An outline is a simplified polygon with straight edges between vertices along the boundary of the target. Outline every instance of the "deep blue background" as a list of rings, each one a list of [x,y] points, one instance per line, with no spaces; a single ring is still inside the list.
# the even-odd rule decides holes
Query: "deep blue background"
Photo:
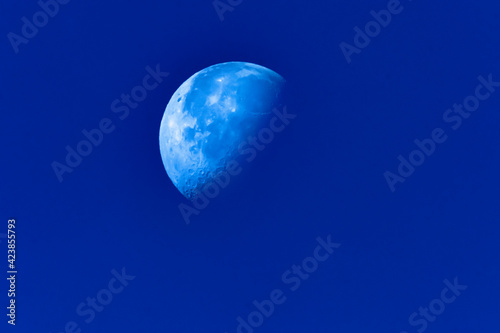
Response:
[[[469,288],[427,328],[427,332],[492,332],[499,329],[500,299],[499,155],[500,91],[494,94],[455,132],[441,120],[445,110],[474,92],[479,74],[500,80],[498,1],[426,0],[403,1],[404,10],[348,65],[339,47],[341,41],[352,43],[355,28],[371,20],[370,11],[384,9],[388,1],[343,1],[245,0],[220,21],[210,1],[72,1],[60,8],[60,12],[15,54],[6,35],[10,32],[20,34],[23,16],[31,17],[39,8],[35,1],[15,2],[0,1],[1,50],[0,129],[2,152],[0,218],[3,233],[9,217],[17,218],[18,318],[16,328],[8,327],[2,310],[2,330],[25,332],[63,332],[66,322],[75,320],[84,332],[236,332],[236,318],[253,311],[252,301],[266,299],[273,288],[286,289],[287,301],[255,332],[417,332],[408,323],[408,316],[440,295],[444,280],[456,278]],[[298,116],[210,206],[186,226],[176,206],[185,201],[164,172],[158,148],[158,130],[163,111],[171,95],[184,80],[204,67],[225,61],[249,61],[271,68],[287,79],[289,91],[288,110]],[[450,138],[392,194],[382,174],[387,170],[396,172],[398,154],[406,156],[415,148],[412,140],[426,138],[435,127],[444,127]],[[60,184],[50,166],[53,161],[64,162],[66,144],[74,147],[83,138],[81,130],[95,128],[102,118],[112,118],[117,128]],[[281,282],[281,273],[313,253],[316,237],[329,235],[342,246],[294,293]],[[112,101],[142,82],[146,66],[158,65],[171,75],[122,122],[109,110]],[[137,276],[89,325],[74,312],[77,305],[107,286],[112,268]],[[2,271],[6,269],[6,241],[0,238]],[[2,309],[7,305],[5,279],[0,288]]]

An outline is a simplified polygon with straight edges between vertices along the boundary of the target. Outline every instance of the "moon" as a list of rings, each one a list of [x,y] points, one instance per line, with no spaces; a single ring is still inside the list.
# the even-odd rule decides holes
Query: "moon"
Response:
[[[224,171],[228,163],[238,157],[238,146],[250,136],[256,134],[272,116],[273,109],[282,106],[285,79],[275,72],[262,66],[246,62],[229,62],[214,65],[204,69],[191,76],[175,91],[166,108],[161,122],[159,134],[160,152],[165,169],[172,182],[186,198],[193,200],[203,187]]]

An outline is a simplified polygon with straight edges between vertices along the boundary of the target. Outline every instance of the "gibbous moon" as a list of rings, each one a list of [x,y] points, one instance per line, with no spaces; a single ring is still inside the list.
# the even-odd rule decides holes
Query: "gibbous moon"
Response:
[[[204,186],[225,170],[228,162],[237,158],[239,145],[251,135],[255,135],[271,117],[273,109],[281,106],[285,79],[275,72],[262,66],[244,62],[230,62],[219,64],[203,69],[192,76],[177,89],[168,103],[161,122],[159,138],[161,156],[166,171],[173,183],[186,198],[193,199]]]

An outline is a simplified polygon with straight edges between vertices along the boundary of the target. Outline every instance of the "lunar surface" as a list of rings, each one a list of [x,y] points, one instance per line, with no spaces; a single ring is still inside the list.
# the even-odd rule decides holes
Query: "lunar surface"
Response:
[[[192,76],[179,87],[168,103],[161,122],[159,137],[161,157],[166,171],[173,183],[186,198],[193,199],[204,186],[225,170],[228,162],[236,159],[238,154],[238,146],[251,135],[255,135],[272,116],[272,109],[282,106],[282,96],[285,80],[276,72],[258,65],[241,62],[229,62],[215,65],[202,70]]]

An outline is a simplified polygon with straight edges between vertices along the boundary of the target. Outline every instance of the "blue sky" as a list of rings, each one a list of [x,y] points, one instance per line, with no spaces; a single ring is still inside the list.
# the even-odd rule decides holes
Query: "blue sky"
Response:
[[[16,218],[16,257],[18,272],[16,281],[17,327],[11,327],[2,313],[2,331],[37,332],[289,332],[477,332],[498,330],[500,303],[498,172],[499,167],[500,79],[498,2],[440,1],[281,1],[174,1],[42,2],[1,3],[0,119],[3,157],[1,168],[0,233],[7,233],[7,219]],[[157,135],[165,107],[175,90],[194,73],[210,65],[230,61],[246,61],[268,67],[287,79],[287,111],[296,116],[220,193],[186,225],[178,205],[189,203],[170,181],[162,165]],[[147,85],[146,96],[139,101],[125,99]],[[66,159],[69,151],[81,149],[87,155]],[[6,240],[0,236],[2,254],[7,256]],[[95,141],[90,147],[80,143],[90,137]],[[1,303],[8,306],[8,297],[2,291]],[[55,161],[61,170],[60,178],[54,170]]]

